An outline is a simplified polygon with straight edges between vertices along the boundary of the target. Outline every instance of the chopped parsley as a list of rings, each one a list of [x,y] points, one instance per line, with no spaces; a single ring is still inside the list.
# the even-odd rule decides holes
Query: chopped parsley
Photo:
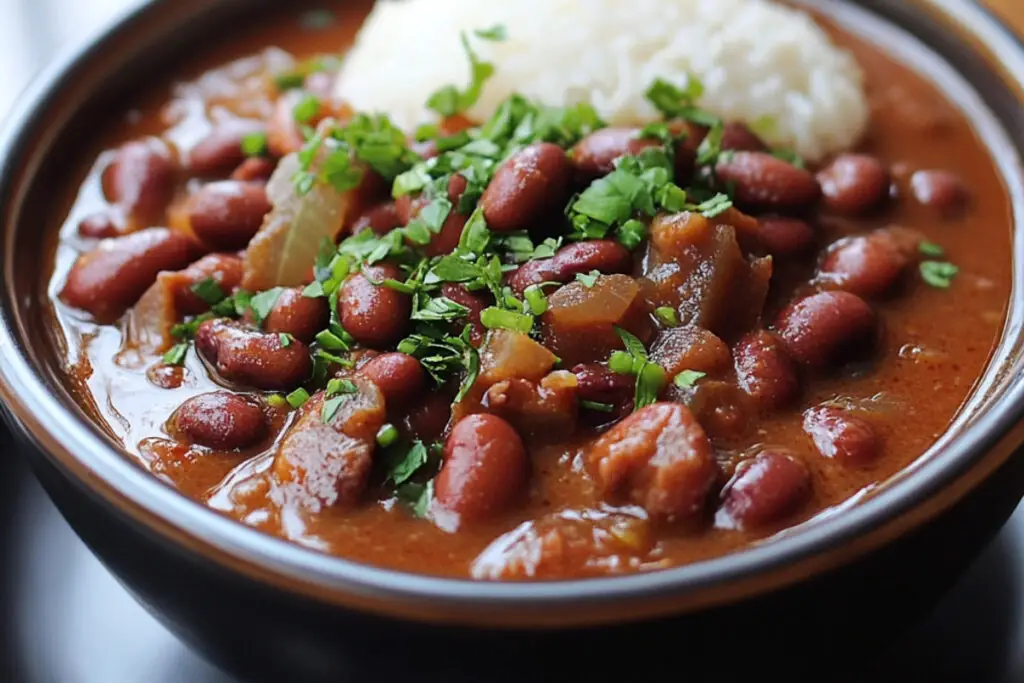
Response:
[[[427,463],[429,458],[429,453],[427,448],[422,442],[417,440],[403,453],[398,457],[392,460],[386,479],[400,488]]]
[[[314,120],[321,109],[321,102],[319,98],[311,94],[306,94],[297,102],[292,111],[295,121],[301,124],[307,124]]]
[[[599,270],[593,270],[586,274],[577,273],[574,280],[581,282],[586,288],[592,288],[595,286],[597,279],[601,274]]]
[[[701,379],[706,376],[705,372],[690,370],[684,370],[676,375],[673,381],[675,385],[681,388],[692,388]]]
[[[949,262],[928,260],[920,262],[919,270],[923,280],[930,286],[941,289],[948,289],[952,282],[959,272],[959,268],[955,265]]]
[[[163,355],[162,360],[166,365],[175,366],[179,366],[183,365],[185,359],[188,351],[189,345],[187,342],[182,342],[174,345]]]
[[[918,251],[923,255],[935,258],[939,258],[945,256],[945,251],[943,247],[936,243],[928,241],[921,241],[918,246]]]
[[[423,519],[427,516],[433,496],[434,485],[432,480],[424,484],[420,484],[413,482],[408,482],[396,490],[398,499],[409,506],[410,512],[417,518]]]
[[[431,377],[440,385],[444,384],[450,376],[464,372],[459,390],[453,402],[458,403],[464,398],[475,383],[480,369],[480,360],[478,351],[469,341],[471,328],[468,324],[459,336],[419,333],[408,336],[398,344],[397,350],[417,358]]]
[[[249,301],[249,310],[251,311],[253,319],[257,325],[262,325],[264,320],[268,317],[278,300],[285,290],[283,287],[275,287],[252,296]]]
[[[711,115],[697,107],[696,103],[704,93],[704,86],[701,80],[690,74],[684,87],[679,87],[661,78],[657,78],[648,88],[645,93],[645,98],[667,119],[681,119],[705,126],[711,127],[720,123],[720,119]]]
[[[645,348],[639,339],[623,328],[616,326],[615,330],[625,346],[625,351],[615,351],[609,359],[609,368],[620,374],[632,374],[636,379],[634,398],[634,410],[639,409],[656,402],[662,390],[667,383],[666,371],[659,365],[650,361]]]
[[[479,98],[485,83],[496,72],[493,63],[481,61],[470,45],[467,35],[463,32],[461,36],[462,44],[470,64],[471,78],[468,87],[462,91],[452,85],[445,86],[432,94],[427,100],[427,107],[444,117],[454,116],[472,107]],[[477,37],[491,41],[504,41],[507,36],[504,26],[499,25],[485,30],[479,30],[474,32]]]
[[[279,333],[278,337],[281,348],[285,348],[289,347],[292,343],[293,339],[291,335],[287,333]]]
[[[225,297],[225,293],[217,281],[212,278],[207,278],[192,285],[189,289],[205,303],[212,306],[222,301]]]

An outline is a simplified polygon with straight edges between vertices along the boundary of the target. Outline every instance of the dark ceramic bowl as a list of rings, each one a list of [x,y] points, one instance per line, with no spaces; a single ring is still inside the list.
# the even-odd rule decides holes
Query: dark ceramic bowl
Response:
[[[48,237],[37,226],[48,224],[54,187],[67,187],[65,159],[132,85],[266,4],[242,0],[164,0],[132,12],[100,36],[57,61],[23,94],[0,139],[0,253],[4,289],[0,298],[0,390],[12,428],[24,438],[32,465],[69,522],[128,589],[182,638],[226,668],[257,681],[407,680],[564,680],[567,666],[592,680],[668,666],[691,679],[708,670],[719,680],[782,666],[791,681],[804,669],[842,666],[878,648],[938,598],[1007,518],[1024,493],[1024,458],[1013,455],[1024,440],[1024,299],[1024,259],[1019,238],[1014,242],[1015,294],[1006,331],[978,391],[941,442],[912,468],[853,506],[738,554],[658,573],[601,580],[524,584],[477,583],[395,573],[330,557],[260,534],[189,500],[133,464],[72,400],[58,372],[61,349],[48,330],[44,264]],[[1024,50],[997,22],[969,0],[815,2],[841,20],[934,75],[974,118],[1011,187],[1019,229],[1024,215],[1019,153],[1024,147]]]

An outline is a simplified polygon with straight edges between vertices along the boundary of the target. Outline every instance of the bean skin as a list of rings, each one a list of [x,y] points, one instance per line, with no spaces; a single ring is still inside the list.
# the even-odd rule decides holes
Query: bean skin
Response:
[[[358,372],[377,385],[384,397],[389,410],[409,405],[413,400],[417,399],[426,386],[427,376],[421,364],[415,357],[399,352],[392,352],[377,356],[359,368]]]
[[[527,482],[529,467],[525,448],[519,436],[509,423],[495,415],[476,414],[465,417],[455,425],[445,444],[443,465],[435,481],[435,500],[445,509],[458,515],[460,522],[472,523],[490,517],[511,505],[524,490]]]
[[[551,211],[557,210],[559,204],[568,198],[571,179],[571,167],[563,149],[551,143],[535,143],[516,153],[498,168],[480,200],[484,216],[490,229],[498,233],[527,230]]]
[[[619,243],[611,240],[591,240],[573,243],[562,248],[551,258],[530,261],[522,265],[509,279],[509,286],[520,295],[529,285],[547,282],[569,282],[578,274],[585,274],[595,270],[604,274],[627,273],[631,271],[633,265],[631,253]]]
[[[104,238],[115,237],[121,234],[122,230],[118,225],[113,216],[108,213],[104,212],[92,214],[83,219],[79,225],[78,230],[79,235],[84,238]]]
[[[276,168],[275,162],[270,159],[263,157],[249,157],[240,163],[231,173],[230,178],[232,180],[247,182],[265,182],[269,180]]]
[[[292,340],[284,347],[279,334],[252,330],[245,327],[241,324],[220,319],[204,321],[197,329],[195,343],[197,350],[214,368],[220,377],[227,381],[260,389],[280,391],[293,389],[307,379],[312,374],[312,361],[308,347],[300,340]]]
[[[728,122],[724,127],[721,142],[721,150],[757,152],[768,152],[769,148],[767,144],[744,124],[740,122]]]
[[[266,126],[262,122],[249,119],[233,119],[218,124],[192,148],[188,155],[187,169],[192,175],[204,177],[223,175],[245,161],[246,156],[242,149],[242,144],[245,137],[251,134],[266,132]]]
[[[357,342],[372,348],[387,348],[398,342],[406,331],[411,313],[412,303],[410,296],[383,285],[375,286],[367,276],[378,282],[390,278],[400,280],[404,279],[398,268],[390,264],[378,264],[365,267],[362,272],[350,276],[342,287],[338,302],[343,326]]]
[[[317,333],[327,327],[330,315],[329,306],[325,298],[312,298],[304,296],[301,288],[284,289],[263,323],[263,329],[268,332],[280,334],[285,333],[307,344],[312,343]]]
[[[803,429],[810,436],[816,448],[823,457],[834,459],[846,465],[863,466],[873,463],[881,453],[881,439],[872,425],[862,418],[836,407],[825,406],[810,409],[804,413]]]
[[[859,154],[844,154],[839,156],[817,174],[817,179],[822,191],[823,200],[826,207],[837,213],[852,216],[861,215],[877,207],[888,195],[890,180],[889,173],[883,164],[875,157]]]
[[[178,284],[174,292],[176,312],[180,315],[196,315],[208,310],[211,306],[193,291],[192,287],[208,279],[214,281],[225,295],[230,295],[241,283],[244,272],[243,260],[238,256],[233,254],[209,254],[196,261],[179,273]]]
[[[626,155],[637,155],[646,148],[662,146],[657,138],[639,138],[639,128],[606,127],[593,132],[581,139],[571,150],[570,160],[578,182],[588,182],[614,171],[616,159]]]
[[[703,429],[689,409],[678,403],[658,402],[640,409],[607,431],[588,452],[588,464],[601,493],[606,497],[624,498],[645,508],[652,519],[668,522],[695,519],[702,512],[717,475],[714,450]]]
[[[939,170],[922,170],[914,173],[911,177],[910,184],[913,195],[918,203],[934,209],[942,216],[949,217],[957,215],[968,204],[969,194],[960,177],[955,173]]]
[[[584,414],[591,424],[602,424],[620,419],[631,413],[634,403],[635,379],[631,376],[613,372],[604,365],[596,363],[587,363],[574,366],[571,370],[576,377],[578,397],[580,401],[590,401],[613,406],[612,412],[590,411]]]
[[[468,217],[458,211],[459,202],[469,183],[461,174],[452,174],[447,189],[447,197],[452,204],[452,208],[441,227],[440,231],[432,236],[426,245],[421,247],[426,255],[432,257],[451,253],[458,245]],[[430,200],[422,196],[414,197],[404,195],[395,201],[395,211],[400,225],[406,225],[419,214],[422,209],[429,204]]]
[[[776,322],[778,333],[791,357],[800,362],[813,367],[821,367],[841,359],[844,354],[867,342],[871,342],[876,323],[875,315],[870,306],[859,297],[848,292],[828,291],[810,295],[791,304],[783,310]]]
[[[80,256],[70,270],[67,280],[60,294],[61,300],[69,306],[87,311],[100,323],[112,322],[139,299],[162,270],[179,270],[188,266],[199,248],[188,235],[165,228],[149,228],[126,235],[102,240],[94,250]]]
[[[806,252],[813,246],[815,238],[814,228],[804,220],[774,215],[758,217],[758,240],[765,251],[773,256],[781,257],[800,254]]]
[[[742,206],[769,211],[785,212],[806,208],[816,202],[820,195],[820,188],[814,177],[807,171],[767,153],[740,151],[722,156],[716,167],[717,180],[722,184],[735,186],[735,200]]]
[[[246,247],[261,226],[264,217],[272,208],[263,185],[258,183],[233,181],[229,180],[210,183],[204,186],[188,200],[187,212],[192,230],[198,239],[212,249],[224,251],[237,250]]]
[[[809,497],[811,490],[811,479],[807,466],[783,449],[764,450],[752,459],[740,463],[724,491],[722,508],[739,528],[754,528],[776,523],[797,510]]]
[[[462,285],[455,283],[443,283],[441,290],[443,296],[469,309],[466,318],[457,320],[460,331],[467,323],[471,325],[471,341],[478,345],[482,342],[486,334],[486,330],[481,323],[480,318],[482,311],[489,306],[491,302],[488,295],[482,292],[471,292]]]
[[[749,334],[738,342],[734,351],[735,367],[739,386],[763,408],[772,409],[780,408],[793,400],[800,391],[800,383],[795,364],[784,349],[780,340],[773,334],[765,330],[759,330]]]
[[[864,297],[876,297],[882,295],[893,286],[911,262],[906,245],[901,244],[887,232],[879,231],[872,234],[847,238],[834,245],[825,257],[819,270],[819,280],[830,288],[840,289]]]
[[[387,201],[371,207],[360,215],[353,224],[351,234],[357,234],[366,229],[372,230],[375,234],[383,235],[396,228],[401,227],[403,223],[394,201]]]
[[[111,201],[121,206],[129,214],[143,222],[154,221],[160,216],[170,199],[173,189],[175,167],[166,145],[157,139],[128,142],[119,148],[110,166],[104,171],[102,181],[105,195]]]
[[[259,406],[243,397],[227,391],[218,391],[195,396],[184,402],[175,412],[171,420],[171,431],[177,433],[188,442],[222,451],[242,449],[255,444],[267,435],[267,424],[265,416]]]
[[[439,392],[431,392],[411,406],[402,421],[404,431],[411,439],[418,439],[426,443],[437,441],[444,433],[448,425],[451,415],[451,397]]]

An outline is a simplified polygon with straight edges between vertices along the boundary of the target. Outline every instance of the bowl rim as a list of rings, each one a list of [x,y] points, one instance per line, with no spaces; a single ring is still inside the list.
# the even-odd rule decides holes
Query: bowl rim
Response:
[[[195,502],[159,480],[116,449],[47,387],[46,380],[20,348],[28,337],[20,324],[11,269],[5,269],[0,316],[0,397],[18,427],[54,466],[117,510],[120,505],[147,526],[182,545],[206,545],[205,557],[216,556],[221,563],[320,598],[352,604],[353,598],[365,608],[396,614],[407,613],[410,604],[457,606],[460,620],[490,622],[508,612],[560,606],[582,611],[582,605],[621,605],[645,600],[655,603],[665,594],[695,594],[779,571],[829,553],[873,532],[942,492],[973,468],[1024,417],[1024,377],[1005,387],[984,413],[936,457],[920,463],[913,475],[838,515],[789,535],[727,555],[690,565],[634,575],[547,582],[489,582],[421,575],[376,567],[329,555],[257,531]],[[10,196],[18,181],[19,161],[34,125],[61,91],[67,77],[135,24],[171,2],[159,1],[128,8],[85,40],[67,47],[39,73],[17,100],[0,130],[0,198]],[[922,0],[964,25],[963,29],[1001,57],[1004,70],[1024,91],[1024,45],[988,10],[968,0]],[[2,256],[12,250],[18,226],[3,231]],[[419,618],[444,619],[445,615],[420,611]],[[569,614],[552,617],[557,622],[573,622]],[[653,605],[644,614],[660,611]]]

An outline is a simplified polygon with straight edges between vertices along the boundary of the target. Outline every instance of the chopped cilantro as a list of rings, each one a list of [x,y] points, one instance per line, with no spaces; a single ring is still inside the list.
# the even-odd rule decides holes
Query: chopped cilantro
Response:
[[[331,397],[342,394],[352,394],[358,392],[358,387],[352,380],[341,378],[332,378],[327,384],[325,391],[326,397]]]
[[[701,379],[706,376],[705,372],[690,370],[684,370],[675,376],[674,381],[675,385],[681,388],[691,388]]]
[[[293,116],[296,122],[303,124],[308,124],[315,118],[320,110],[321,102],[319,98],[311,94],[306,94],[297,103],[293,109]]]
[[[925,256],[934,257],[941,257],[945,255],[945,251],[943,247],[936,243],[928,241],[921,241],[918,246],[918,251]]]
[[[397,350],[417,358],[426,371],[439,385],[444,384],[451,375],[464,373],[459,391],[455,398],[456,403],[461,401],[475,383],[479,373],[480,363],[478,350],[469,342],[470,326],[467,325],[459,336],[415,334],[408,336],[398,344]]]
[[[636,378],[634,398],[634,409],[639,409],[656,402],[661,391],[667,382],[667,376],[665,370],[659,365],[650,361],[645,348],[640,340],[623,328],[616,326],[615,330],[625,346],[625,352],[615,352],[609,360],[609,367],[621,374],[633,374]],[[627,362],[630,366],[630,373],[622,372]]]
[[[425,445],[420,441],[415,441],[408,451],[404,453],[402,458],[396,462],[389,468],[389,472],[387,478],[397,486],[401,486],[427,463],[429,454]]]
[[[501,24],[497,24],[487,29],[478,29],[474,31],[475,35],[484,40],[497,41],[499,42],[507,39],[507,29],[505,25]]]
[[[695,105],[704,93],[704,86],[700,79],[693,75],[689,75],[685,87],[681,88],[661,78],[656,78],[645,92],[645,98],[667,119],[681,119],[706,126],[712,126],[718,123],[719,119],[700,109]]]
[[[273,309],[284,290],[282,286],[273,288],[252,296],[249,302],[249,309],[252,313],[253,318],[257,325],[261,325]]]
[[[163,355],[162,359],[165,364],[173,366],[179,366],[183,365],[189,346],[188,342],[181,342],[172,347]]]
[[[294,409],[297,409],[304,405],[310,398],[309,393],[304,388],[299,387],[287,395],[285,399],[290,406]]]
[[[278,336],[280,345],[283,349],[289,347],[292,343],[293,338],[290,334],[286,333],[279,333]]]
[[[212,278],[207,278],[192,285],[189,289],[205,303],[211,306],[218,303],[225,298],[225,294],[217,281]]]
[[[527,287],[524,292],[524,300],[530,311],[534,316],[540,316],[548,310],[549,303],[541,285],[534,284]]]
[[[346,396],[344,395],[338,395],[324,401],[321,408],[321,422],[324,424],[328,424],[333,420]]]
[[[586,288],[592,288],[595,286],[597,279],[601,274],[599,270],[593,270],[586,274],[577,273],[574,280],[581,282]]]
[[[241,144],[241,149],[246,156],[253,157],[263,156],[267,153],[268,145],[267,134],[262,131],[256,131],[245,135],[242,139]]]
[[[408,505],[412,514],[418,518],[425,518],[429,511],[431,501],[433,497],[434,483],[431,481],[426,484],[420,484],[413,482],[407,482],[396,490],[396,494],[399,500]]]
[[[471,73],[471,80],[466,90],[462,91],[452,85],[445,86],[431,95],[428,99],[426,107],[445,117],[450,117],[460,113],[472,107],[479,98],[484,84],[494,74],[495,68],[492,63],[481,61],[469,44],[468,36],[463,32],[461,36],[462,45],[470,63]],[[499,27],[495,27],[483,32],[475,32],[479,36],[491,40],[503,40],[504,36],[501,30],[501,37],[488,35]]]

